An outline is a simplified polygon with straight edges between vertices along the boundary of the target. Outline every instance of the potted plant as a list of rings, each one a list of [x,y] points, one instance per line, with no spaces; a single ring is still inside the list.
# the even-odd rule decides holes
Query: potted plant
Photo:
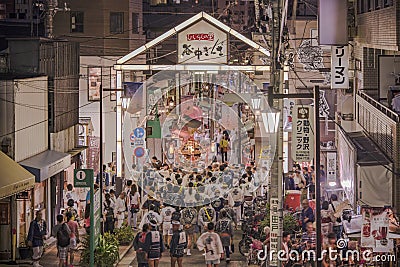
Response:
[[[117,239],[112,234],[106,233],[104,235],[100,235],[98,245],[95,250],[95,256],[94,260],[95,262],[95,266],[100,267],[106,267],[113,266],[119,259],[119,243]],[[90,260],[90,237],[86,236],[82,241],[81,259],[80,264],[82,266],[89,266]]]
[[[31,253],[31,248],[26,244],[28,244],[27,240],[27,236],[25,234],[24,239],[24,241],[20,242],[19,247],[18,245],[18,250],[20,259],[24,260],[29,258]]]
[[[135,234],[134,230],[129,226],[124,226],[122,227],[114,230],[115,237],[116,237],[119,242],[120,245],[128,245],[134,240]]]

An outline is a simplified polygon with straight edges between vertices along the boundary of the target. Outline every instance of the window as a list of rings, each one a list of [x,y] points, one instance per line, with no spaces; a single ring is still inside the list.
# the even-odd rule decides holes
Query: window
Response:
[[[384,7],[388,7],[393,5],[393,0],[383,0],[384,2]]]
[[[123,33],[124,29],[123,30],[124,18],[124,13],[122,12],[111,12],[110,15],[110,33]]]
[[[84,31],[84,12],[77,11],[73,11],[70,16],[71,26],[71,32],[74,33],[74,32],[79,33],[83,33]]]
[[[132,33],[135,34],[139,34],[140,30],[139,18],[139,14],[137,13],[132,13]]]

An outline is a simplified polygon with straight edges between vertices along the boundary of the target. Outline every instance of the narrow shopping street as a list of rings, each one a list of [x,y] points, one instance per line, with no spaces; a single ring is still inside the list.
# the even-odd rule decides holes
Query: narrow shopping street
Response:
[[[171,257],[183,259],[183,267],[261,267],[304,266],[323,267],[400,267],[400,192],[400,0],[49,0],[0,0],[0,266],[67,267],[122,267],[152,266],[160,259],[159,267],[170,267]]]

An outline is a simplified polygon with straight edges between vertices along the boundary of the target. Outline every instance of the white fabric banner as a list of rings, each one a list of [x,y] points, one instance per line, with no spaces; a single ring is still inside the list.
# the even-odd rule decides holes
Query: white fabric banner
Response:
[[[340,130],[338,133],[338,158],[339,162],[338,162],[340,178],[340,183],[351,205],[355,206],[355,163],[355,153],[354,148]]]
[[[358,200],[362,201],[360,202],[369,206],[378,206],[376,207],[385,206],[392,206],[392,173],[388,170],[393,168],[391,164],[385,167],[380,165],[372,166],[357,166],[358,190]]]

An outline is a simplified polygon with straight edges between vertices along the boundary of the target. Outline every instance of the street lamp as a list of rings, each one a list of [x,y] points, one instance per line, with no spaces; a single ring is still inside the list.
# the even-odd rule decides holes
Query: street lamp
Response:
[[[260,110],[261,102],[261,98],[258,94],[254,96],[251,99],[251,103],[253,110]]]
[[[264,125],[264,129],[268,134],[273,133],[277,133],[278,131],[279,124],[280,112],[279,111],[274,109],[275,108],[270,108],[272,109],[268,112],[263,112],[261,113],[262,121]]]

